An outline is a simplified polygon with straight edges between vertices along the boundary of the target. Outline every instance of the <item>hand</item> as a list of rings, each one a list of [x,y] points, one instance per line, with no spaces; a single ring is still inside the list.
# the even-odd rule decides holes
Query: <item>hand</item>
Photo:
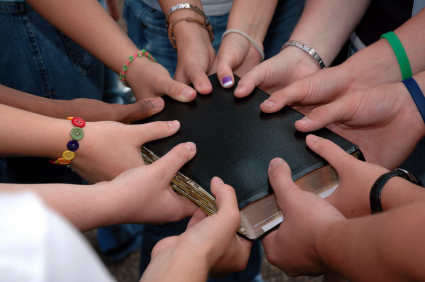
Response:
[[[201,26],[196,23],[184,21],[179,23],[175,26],[173,31],[177,46],[178,60],[175,76],[175,80],[187,84],[192,83],[197,91],[202,94],[209,94],[212,90],[212,86],[208,78],[207,74],[213,63],[215,56],[215,51],[211,44],[208,32]],[[173,13],[170,17],[170,23],[177,19],[178,13]],[[195,13],[192,11],[186,11],[184,12]]]
[[[183,102],[188,102],[193,100],[196,96],[195,90],[183,83],[173,80],[170,76],[169,72],[161,65],[153,62],[144,57],[138,58],[133,61],[127,71],[126,80],[132,89],[137,100],[141,100],[160,96],[167,95],[176,100]]]
[[[250,70],[261,62],[261,56],[252,44],[246,38],[245,40],[241,34],[231,33],[224,37],[221,43],[220,48],[209,74],[217,73],[220,82],[223,86],[223,77],[230,76],[231,80],[231,84],[225,86],[225,88],[229,88],[233,86],[234,82],[234,78],[233,73],[234,73],[241,77],[247,73]]]
[[[314,194],[307,192],[301,190],[292,180],[290,168],[282,159],[276,158],[271,161],[269,171],[269,179],[277,198],[278,204],[283,213],[284,219],[278,230],[272,232],[262,239],[262,243],[265,249],[268,261],[272,264],[280,268],[287,274],[291,276],[307,275],[312,276],[331,272],[328,266],[325,265],[319,255],[317,243],[319,233],[333,223],[346,219],[338,210],[325,200]]]
[[[398,82],[402,80],[399,66],[394,53],[388,43],[384,40],[381,40],[376,43],[358,52],[341,65],[319,71],[309,76],[294,82],[287,87],[272,93],[271,97],[264,102],[260,107],[263,112],[270,113],[275,112],[281,109],[286,105],[291,105],[298,110],[305,114],[311,111],[314,107],[331,102],[341,97],[354,91],[367,88],[378,84],[393,83]],[[271,69],[270,72],[263,75],[271,74],[275,75]],[[276,75],[277,79],[283,79]]]
[[[235,96],[239,98],[249,95],[256,86],[268,93],[271,93],[284,87],[297,80],[305,77],[319,70],[320,68],[311,56],[303,51],[295,47],[290,48],[288,47],[272,58],[269,59],[256,66],[250,71],[242,77],[235,91]]]
[[[338,146],[329,140],[312,135],[308,135],[306,139],[307,144],[310,149],[328,161],[331,166],[337,171],[339,179],[339,183],[338,187],[326,200],[338,209],[345,217],[350,218],[371,215],[370,200],[370,190],[375,181],[383,174],[388,172],[388,170],[379,166],[361,161],[348,154]]]
[[[403,162],[411,153],[419,142],[425,135],[425,126],[421,116],[414,102],[405,86],[401,83],[394,84],[384,84],[349,94],[331,103],[315,109],[303,119],[294,123],[297,129],[304,132],[313,131],[329,125],[329,129],[337,133],[359,146],[367,161],[392,170]]]
[[[184,164],[194,157],[196,153],[196,148],[195,144],[188,142],[175,147],[169,152],[158,160],[151,164],[137,167],[124,172],[108,183],[100,183],[97,185],[106,185],[116,191],[115,195],[120,195],[114,206],[109,209],[117,209],[116,215],[123,215],[121,222],[152,224],[162,223],[180,220],[193,214],[197,207],[188,199],[173,191],[169,184],[174,176]]]
[[[216,198],[218,209],[218,213],[208,217],[199,209],[195,213],[188,225],[187,229],[181,236],[169,237],[160,241],[153,250],[152,255],[152,260],[145,273],[141,281],[149,280],[156,281],[168,281],[173,277],[172,281],[198,281],[194,278],[201,278],[199,281],[205,281],[208,272],[213,275],[223,276],[230,272],[239,271],[245,268],[248,260],[251,244],[252,243],[235,234],[238,228],[241,220],[234,189],[223,183],[220,178],[216,177],[211,180],[211,191]],[[180,275],[173,274],[173,271],[181,271]],[[169,279],[158,279],[158,275],[163,275],[163,277]],[[189,275],[193,275],[189,279]]]
[[[120,15],[118,7],[116,0],[107,0],[106,2],[108,11],[112,18],[117,22],[119,20],[120,16]]]
[[[86,123],[84,130],[84,138],[79,141],[80,147],[76,153],[76,157],[71,164],[77,173],[90,183],[112,180],[121,173],[132,168],[145,165],[141,155],[140,147],[145,143],[154,140],[167,137],[177,132],[180,126],[179,121],[172,121],[168,122],[156,122],[139,125],[125,125],[113,122],[104,122]]]
[[[160,97],[138,101],[132,104],[125,105],[113,104],[109,104],[98,100],[81,98],[68,101],[61,101],[60,103],[65,104],[65,108],[58,112],[53,117],[61,118],[65,119],[70,116],[75,116],[80,117],[89,122],[96,121],[115,121],[128,124],[144,119],[161,111],[164,107],[164,101]],[[52,116],[50,113],[48,116]]]

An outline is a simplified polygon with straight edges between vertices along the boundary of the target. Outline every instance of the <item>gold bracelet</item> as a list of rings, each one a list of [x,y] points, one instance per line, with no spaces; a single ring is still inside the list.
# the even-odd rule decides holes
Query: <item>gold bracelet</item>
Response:
[[[215,41],[214,40],[214,34],[212,26],[210,24],[209,20],[200,18],[186,17],[188,18],[183,18],[175,21],[168,26],[168,35],[170,42],[175,50],[177,50],[177,47],[174,39],[173,32],[173,28],[176,23],[183,21],[192,22],[196,22],[207,30],[209,34],[211,42]]]

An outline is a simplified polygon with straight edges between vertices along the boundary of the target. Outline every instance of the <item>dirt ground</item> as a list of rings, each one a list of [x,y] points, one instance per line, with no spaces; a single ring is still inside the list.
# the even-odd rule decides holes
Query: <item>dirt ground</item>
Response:
[[[95,230],[84,233],[84,235],[99,255],[113,276],[120,282],[132,282],[139,281],[138,265],[139,263],[139,251],[136,251],[121,261],[112,263],[104,256],[100,253],[99,246],[96,239],[96,230]],[[262,272],[264,280],[270,282],[322,282],[322,277],[304,277],[292,278],[287,276],[284,272],[268,263],[264,257],[262,267]],[[117,22],[125,31],[127,30],[125,20],[121,19]],[[124,0],[117,0],[120,11],[122,11]]]

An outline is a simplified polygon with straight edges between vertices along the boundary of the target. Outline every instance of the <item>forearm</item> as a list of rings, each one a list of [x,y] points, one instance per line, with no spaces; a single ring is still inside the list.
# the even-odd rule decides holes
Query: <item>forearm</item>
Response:
[[[276,8],[277,2],[276,0],[267,1],[267,5],[265,2],[256,0],[234,0],[231,11],[229,15],[227,29],[238,29],[243,31],[249,35],[253,38],[259,43],[263,42],[267,32],[269,26],[274,14]]]
[[[119,194],[110,189],[104,182],[100,184],[92,185],[51,184],[0,184],[0,192],[15,192],[27,190],[33,191],[42,197],[45,203],[60,213],[76,226],[79,230],[84,231],[100,227],[121,223],[125,223],[125,218],[122,214],[122,211],[118,210],[119,204]]]
[[[55,119],[21,110],[0,104],[0,122],[2,125],[0,132],[0,156],[27,156],[40,157],[57,158],[61,156],[66,147],[67,142],[71,139],[70,134],[73,127],[71,121]]]
[[[130,39],[96,0],[76,0],[72,1],[54,0],[39,1],[35,0],[26,0],[37,12],[58,29],[113,70],[114,72],[119,73],[128,57],[134,54],[138,49]]]
[[[296,40],[300,41],[316,50],[323,60],[326,66],[329,66],[335,58],[344,44],[363,16],[371,0],[350,1],[328,0],[307,0],[303,13],[296,27],[291,36],[291,40]]]
[[[50,99],[33,95],[9,88],[0,84],[0,104],[9,106],[42,115],[58,118],[62,118],[67,117],[66,113],[69,108],[69,102],[61,100]]]
[[[332,224],[318,234],[317,247],[320,258],[333,270],[351,281],[421,281],[425,279],[425,272],[422,267],[425,257],[423,250],[425,246],[423,239],[425,232],[425,228],[422,223],[425,219],[425,207],[422,202],[404,206],[400,208],[377,215],[354,219],[339,221]]]

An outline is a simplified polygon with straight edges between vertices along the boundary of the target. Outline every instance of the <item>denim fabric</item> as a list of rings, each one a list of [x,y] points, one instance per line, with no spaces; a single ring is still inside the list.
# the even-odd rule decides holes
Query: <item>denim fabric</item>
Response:
[[[89,98],[101,100],[104,92],[104,77],[105,73],[104,66],[96,59],[67,37],[62,34],[39,15],[26,3],[13,3],[0,1],[0,65],[4,67],[0,68],[0,84],[25,92],[52,99],[68,100],[78,98]],[[9,182],[16,183],[82,183],[81,178],[76,174],[64,167],[60,167],[50,164],[47,159],[37,158],[6,158],[7,166],[7,175]]]
[[[412,153],[399,167],[404,169],[414,174],[417,178],[421,180],[422,183],[425,183],[425,161],[424,163],[423,158],[425,155],[425,138],[421,140],[420,141]],[[348,56],[349,57],[353,55],[358,51],[356,47],[350,42],[350,47],[349,51]],[[397,134],[396,132],[393,134]]]
[[[140,49],[144,48],[153,54],[159,63],[163,65],[170,73],[173,78],[177,64],[177,54],[170,44],[165,26],[166,22],[162,12],[151,8],[143,3],[139,0],[125,0],[123,16],[127,21],[128,33],[130,37]],[[265,52],[266,59],[275,55],[279,52],[281,47],[288,39],[300,17],[304,6],[304,0],[285,0],[279,2],[265,39],[263,43]],[[150,254],[155,244],[160,240],[166,237],[181,234],[185,229],[188,221],[184,220],[176,223],[171,223],[159,226],[145,226],[142,232],[141,254],[140,267],[141,273],[143,273],[150,261]],[[246,269],[239,273],[230,274],[226,279],[210,279],[207,281],[263,281],[260,273],[261,265],[261,247],[258,241],[253,244],[249,263]],[[215,39],[212,44],[217,53],[221,40],[221,36],[225,32],[228,18],[228,14],[220,16],[212,16],[208,17],[214,29]]]

